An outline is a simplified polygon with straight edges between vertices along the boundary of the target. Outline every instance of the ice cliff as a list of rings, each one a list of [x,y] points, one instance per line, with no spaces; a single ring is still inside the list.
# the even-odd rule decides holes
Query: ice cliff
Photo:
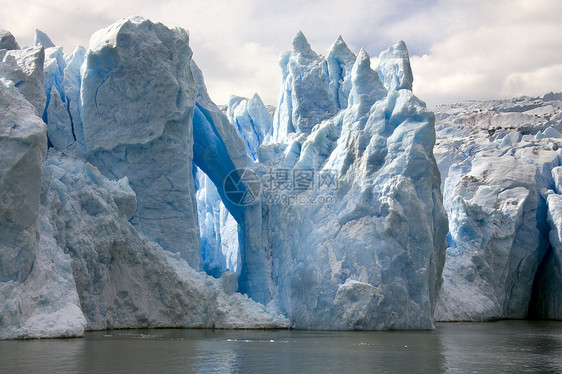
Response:
[[[433,310],[444,260],[447,220],[442,204],[439,173],[433,154],[435,136],[433,115],[411,91],[412,78],[406,46],[401,42],[380,54],[378,67],[372,70],[370,56],[363,49],[355,56],[339,37],[325,57],[314,52],[301,32],[294,39],[292,51],[281,54],[282,88],[272,130],[258,151],[260,165],[254,169],[264,180],[262,206],[264,251],[261,256],[273,264],[267,278],[254,271],[254,264],[243,264],[242,277],[246,274],[248,292],[251,296],[256,282],[269,285],[258,297],[289,317],[297,328],[378,329],[432,328]]]
[[[282,76],[279,100],[273,116],[257,94],[250,98],[232,96],[223,112],[209,97],[201,70],[193,60],[187,31],[131,16],[93,34],[88,48],[78,47],[69,55],[37,29],[33,47],[21,49],[11,33],[0,32],[0,338],[79,336],[87,329],[154,327],[369,329],[431,329],[435,320],[480,320],[528,317],[561,318],[562,176],[559,145],[561,128],[562,99],[559,95],[438,107],[435,115],[413,93],[413,76],[405,43],[398,42],[379,55],[375,67],[365,49],[353,54],[340,36],[324,55],[315,52],[300,31],[279,60]]]
[[[449,229],[447,258],[443,275],[444,280],[435,315],[438,320],[482,320],[532,317],[562,319],[560,253],[560,187],[559,174],[562,121],[562,95],[549,94],[541,98],[522,97],[518,99],[463,103],[436,107],[438,140],[435,153],[441,172],[445,207],[449,217]]]
[[[339,37],[325,57],[312,51],[302,32],[294,38],[293,49],[280,57],[283,80],[278,108],[273,118],[257,94],[250,98],[231,97],[225,115],[207,94],[202,72],[193,60],[187,32],[131,16],[93,34],[88,50],[78,47],[68,56],[38,29],[33,48],[20,49],[11,34],[2,32],[2,109],[11,115],[3,117],[4,139],[3,155],[2,228],[6,244],[2,249],[2,317],[0,331],[2,338],[81,335],[85,329],[152,326],[197,327],[280,327],[358,329],[431,328],[434,304],[444,257],[446,225],[439,189],[439,176],[432,150],[435,136],[433,116],[412,93],[412,77],[405,45],[400,42],[380,55],[380,65],[373,71],[366,51],[354,55]],[[294,175],[305,172],[283,202],[277,200],[278,177]]]
[[[243,328],[288,327],[288,321],[236,291],[236,273],[228,272],[218,280],[200,272],[201,260],[194,179],[192,168],[194,158],[199,156],[199,164],[220,174],[220,160],[211,158],[218,138],[228,142],[217,155],[233,159],[231,165],[249,163],[243,144],[226,118],[207,96],[200,72],[192,62],[187,33],[181,29],[172,29],[137,17],[122,20],[93,36],[88,50],[79,47],[70,55],[64,55],[61,48],[52,46],[47,36],[38,31],[34,48],[1,50],[0,89],[2,160],[0,191],[1,211],[0,242],[0,338],[79,336],[87,329],[146,327],[198,327]],[[202,115],[206,122],[198,127],[203,133],[197,139],[208,146],[193,150],[193,114]],[[8,43],[12,40],[3,32],[2,41]]]

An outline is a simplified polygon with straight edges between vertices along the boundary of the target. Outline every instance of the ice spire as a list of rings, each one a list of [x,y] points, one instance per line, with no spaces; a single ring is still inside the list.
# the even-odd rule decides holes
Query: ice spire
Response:
[[[355,63],[352,68],[351,77],[352,88],[349,97],[349,106],[358,104],[365,107],[366,109],[371,107],[374,103],[376,101],[386,96],[386,91],[377,73],[371,69],[369,54],[362,48],[357,56]]]
[[[393,45],[379,55],[379,65],[377,69],[380,77],[387,89],[396,89],[394,90],[407,89],[412,90],[413,76],[410,64],[408,51],[404,41],[398,41]]]
[[[293,52],[295,54],[300,54],[304,56],[312,56],[317,57],[317,55],[312,49],[305,36],[302,31],[299,31],[295,36],[292,42]]]
[[[35,47],[39,46],[43,46],[45,48],[55,47],[55,45],[48,36],[47,34],[38,29],[36,29],[36,31],[34,39],[34,45]]]

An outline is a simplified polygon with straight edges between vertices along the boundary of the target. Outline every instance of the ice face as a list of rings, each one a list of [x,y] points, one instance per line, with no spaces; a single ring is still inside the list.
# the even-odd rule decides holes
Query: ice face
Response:
[[[50,142],[56,149],[66,149],[75,143],[76,139],[73,135],[73,124],[69,115],[67,105],[62,99],[57,89],[52,89],[50,93],[50,99],[47,105],[45,118],[48,119],[47,135]]]
[[[93,35],[86,55],[81,85],[81,114],[83,131],[88,160],[99,168],[104,175],[114,178],[128,177],[131,185],[137,196],[137,210],[131,221],[139,231],[158,243],[166,250],[180,253],[196,269],[200,267],[201,256],[194,196],[194,184],[192,172],[193,146],[193,129],[191,125],[194,111],[195,84],[190,69],[191,52],[186,31],[181,29],[171,29],[138,17],[133,17],[119,22]]]
[[[539,268],[537,277],[535,280],[534,289],[535,297],[533,301],[536,303],[534,317],[556,319],[562,319],[562,291],[559,286],[562,281],[562,200],[560,186],[561,167],[557,167],[553,169],[553,176],[556,181],[556,193],[549,195],[547,199],[548,209],[548,221],[551,228],[549,236],[551,246],[547,252],[544,259]]]
[[[270,279],[262,279],[261,284],[268,284],[272,306],[286,314],[297,328],[352,329],[431,328],[439,276],[444,260],[447,223],[439,189],[440,177],[432,151],[435,138],[434,117],[406,86],[384,87],[376,71],[371,69],[369,56],[362,50],[351,64],[349,52],[340,67],[338,81],[346,82],[336,97],[347,96],[345,110],[339,110],[329,76],[316,70],[324,58],[311,51],[303,36],[298,34],[293,43],[293,52],[282,56],[284,71],[281,98],[274,120],[274,136],[259,149],[260,160],[264,163],[261,173],[274,182],[283,177],[294,187],[304,172],[313,177],[330,174],[336,177],[337,184],[320,186],[320,179],[310,179],[312,187],[301,190],[271,185],[262,202],[264,240],[269,252],[262,255],[272,263]],[[247,288],[250,295],[261,274],[254,272],[255,264],[243,262],[241,280],[247,270],[250,275]],[[324,103],[330,103],[322,118],[314,115]],[[276,202],[276,193],[293,198]],[[389,70],[401,72],[402,58],[397,67]],[[296,88],[291,84],[298,79],[303,85]],[[289,95],[290,89],[296,89],[298,93]],[[342,40],[335,43],[342,50]],[[324,202],[319,204],[319,192]]]
[[[70,139],[70,135],[75,139],[74,148],[74,153],[81,155],[85,155],[85,143],[81,115],[81,99],[80,95],[81,87],[81,68],[85,60],[86,48],[78,46],[69,57],[64,71],[63,86],[66,98],[66,104],[69,115],[69,119],[72,126],[72,134],[65,135]]]
[[[333,99],[337,104],[339,108],[343,109],[347,107],[348,98],[351,87],[351,70],[355,62],[355,56],[345,43],[342,37],[339,36],[334,44],[329,48],[326,59],[328,67],[329,76],[332,77],[330,84],[331,94]]]
[[[38,115],[41,117],[45,108],[46,99],[43,82],[43,67],[45,59],[44,49],[40,47],[18,50],[0,50],[0,77],[13,81],[13,83],[29,102],[33,104]]]
[[[310,133],[313,126],[334,115],[339,110],[334,96],[330,89],[329,72],[326,68],[326,60],[314,52],[303,34],[299,32],[293,40],[293,48],[291,52],[286,52],[281,55],[279,63],[282,71],[282,85],[279,102],[274,117],[272,139],[278,141],[284,139],[289,133],[298,132]],[[306,97],[315,97],[316,101],[305,100]]]
[[[89,153],[99,149],[111,150],[121,144],[146,144],[162,135],[168,122],[187,122],[193,109],[193,82],[188,72],[192,53],[188,44],[188,36],[184,29],[171,30],[160,24],[134,17],[124,20],[94,34],[90,41],[90,46],[85,58],[86,62],[81,90],[83,104],[82,115],[86,145]],[[120,103],[119,111],[114,111],[116,102]]]
[[[443,275],[443,284],[436,310],[436,318],[442,320],[484,320],[504,318],[526,318],[530,312],[533,316],[544,318],[560,318],[557,301],[560,294],[553,285],[559,281],[555,234],[558,230],[556,219],[556,168],[560,163],[558,139],[560,125],[557,115],[562,109],[562,103],[556,97],[546,98],[525,98],[477,103],[462,103],[450,106],[439,106],[437,115],[438,143],[435,152],[443,178],[444,203],[449,216],[450,230],[446,263]]]
[[[229,271],[240,274],[240,254],[238,238],[238,224],[234,218],[228,211],[222,201],[216,187],[209,177],[196,167],[196,182],[197,190],[196,194],[199,224],[202,252],[203,268],[206,273],[217,278],[221,276],[225,271]]]
[[[24,97],[11,82],[0,78],[0,111],[2,115],[0,121],[0,215],[1,219],[0,232],[1,241],[0,248],[0,282],[17,281],[22,282],[26,278],[30,271],[35,257],[37,244],[37,221],[39,206],[39,196],[46,146],[46,129],[44,123],[36,116],[35,109]]]
[[[412,89],[413,80],[413,76],[409,60],[408,49],[403,41],[399,41],[384,52],[383,50],[379,56],[379,63],[377,69],[377,71],[386,88],[398,90],[403,89]]]
[[[47,115],[47,111],[51,97],[51,91],[54,89],[58,91],[59,96],[63,102],[66,101],[64,88],[63,84],[64,70],[66,67],[66,62],[64,58],[62,47],[51,47],[45,49],[44,76],[44,84],[47,101],[46,102],[46,110],[43,114],[43,119],[48,123]]]
[[[64,55],[61,47],[52,46],[45,49],[45,59],[43,69],[43,81],[46,98],[46,102],[42,117],[47,125],[47,133],[49,144],[55,148],[80,157],[85,157],[85,147],[80,108],[81,67],[83,63],[86,50],[82,47],[77,47],[71,55]],[[53,44],[49,41],[46,45]],[[44,46],[40,42],[38,46]]]
[[[47,336],[74,336],[82,334],[86,323],[81,311],[70,267],[70,258],[52,243],[52,226],[39,215],[40,209],[41,185],[47,141],[45,125],[37,115],[35,109],[10,81],[0,79],[0,176],[0,270],[0,338],[31,338]]]

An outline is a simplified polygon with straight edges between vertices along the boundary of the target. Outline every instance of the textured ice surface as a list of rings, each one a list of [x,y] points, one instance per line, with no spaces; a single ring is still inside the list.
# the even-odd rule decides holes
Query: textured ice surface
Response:
[[[283,317],[271,313],[263,306],[236,292],[239,278],[235,272],[225,271],[216,279],[199,272],[201,253],[197,224],[192,166],[193,158],[192,120],[196,96],[202,120],[195,123],[210,137],[199,137],[211,147],[199,149],[197,154],[203,166],[217,171],[215,177],[224,177],[226,163],[243,166],[250,162],[242,142],[226,118],[207,96],[200,70],[190,61],[191,54],[186,32],[135,17],[121,21],[96,35],[88,52],[80,47],[61,60],[61,48],[50,47],[49,67],[43,80],[43,48],[2,52],[2,76],[10,80],[1,80],[2,129],[2,224],[2,246],[8,240],[9,248],[2,248],[0,290],[0,338],[18,338],[80,336],[84,330],[118,327],[190,327],[257,328],[287,327],[289,322]],[[46,146],[45,125],[38,116],[45,106],[45,91],[49,92],[49,104],[46,109],[47,131],[51,148],[45,162],[41,194],[39,190]],[[19,93],[27,82],[36,82],[36,92],[27,96],[28,101],[43,95],[43,105],[36,109]],[[234,231],[223,235],[237,239],[237,222],[231,217],[223,226]],[[223,139],[227,142],[215,157],[213,143]],[[148,102],[158,104],[151,108],[142,107]],[[127,133],[128,126],[141,126]],[[111,135],[126,133],[126,139]],[[39,34],[45,47],[47,37]]]
[[[285,313],[298,328],[351,329],[429,328],[433,326],[432,314],[444,259],[447,224],[439,188],[439,172],[432,152],[435,136],[433,116],[405,85],[384,87],[379,75],[370,66],[370,58],[363,49],[355,58],[339,38],[328,53],[331,69],[325,70],[326,58],[313,52],[300,32],[293,41],[293,51],[282,55],[283,86],[270,140],[257,151],[264,167],[255,169],[271,179],[267,169],[287,170],[290,178],[306,170],[316,173],[315,178],[330,173],[337,176],[337,184],[321,186],[316,178],[313,186],[302,191],[275,189],[264,191],[263,218],[264,248],[271,248],[262,255],[272,263],[270,279],[261,279],[268,286],[270,305]],[[391,62],[386,59],[385,71],[401,73],[408,59],[406,50]],[[250,273],[249,294],[262,274],[255,272],[254,264],[243,262],[242,274]]]
[[[203,267],[206,273],[215,277],[220,277],[226,270],[240,274],[240,254],[238,236],[238,224],[234,218],[228,211],[222,201],[216,187],[207,175],[197,168],[196,179],[196,184],[197,190],[196,194],[201,244]]]
[[[272,118],[258,94],[254,94],[250,99],[236,96],[232,96],[229,100],[227,107],[227,115],[230,122],[235,125],[239,135],[243,140],[248,154],[254,161],[257,160],[257,149],[264,139],[266,135],[271,131],[272,123]]]
[[[8,31],[0,29],[0,49],[4,49],[11,50],[18,49],[20,48],[13,35]]]
[[[82,334],[85,326],[85,320],[78,305],[78,298],[70,269],[70,258],[57,247],[52,239],[52,226],[42,217],[38,219],[40,208],[40,190],[47,139],[45,125],[37,115],[35,109],[18,91],[11,82],[0,79],[0,181],[0,338],[30,338],[48,336],[73,336]]]
[[[557,220],[557,197],[554,170],[560,163],[559,136],[562,102],[555,94],[541,98],[524,98],[477,103],[473,102],[437,107],[437,132],[438,140],[435,153],[443,179],[444,202],[449,218],[450,233],[448,237],[447,259],[443,275],[444,281],[436,310],[436,318],[440,320],[485,320],[503,318],[525,318],[530,313],[537,317],[560,318],[560,270],[556,247],[556,232],[560,230]]]
[[[30,48],[20,50],[0,50],[0,77],[12,81],[13,83],[29,102],[33,104],[38,115],[42,117],[46,102],[46,98],[43,83],[43,73],[45,57],[44,49],[40,47]]]
[[[35,255],[37,244],[37,219],[40,199],[39,195],[46,147],[46,129],[44,123],[36,115],[34,108],[15,87],[12,83],[0,78],[0,141],[0,239],[0,281],[11,281],[24,282],[31,269]]]
[[[49,216],[57,242],[72,259],[72,268],[82,309],[87,320],[89,329],[137,327],[212,327],[226,328],[251,327],[271,327],[284,324],[283,319],[266,314],[264,307],[239,294],[232,294],[231,290],[224,291],[221,282],[196,271],[178,254],[172,255],[137,232],[128,220],[135,210],[136,197],[126,178],[116,181],[107,180],[93,165],[52,152],[47,160],[45,174],[50,176],[48,198]]]
[[[139,231],[158,243],[166,250],[180,253],[194,268],[199,269],[201,258],[194,193],[192,166],[193,151],[192,122],[194,106],[195,84],[190,70],[191,50],[188,43],[188,33],[182,29],[171,29],[134,16],[93,34],[85,59],[84,72],[81,85],[81,113],[84,138],[89,161],[98,167],[104,175],[117,179],[127,176],[131,185],[137,196],[138,206],[132,221]]]

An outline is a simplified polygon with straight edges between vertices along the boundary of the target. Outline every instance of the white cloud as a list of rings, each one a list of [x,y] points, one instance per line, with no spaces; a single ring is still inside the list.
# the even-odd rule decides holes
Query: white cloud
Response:
[[[78,44],[87,46],[90,34],[125,16],[136,14],[173,26],[180,26],[190,30],[190,42],[195,59],[203,71],[210,94],[217,103],[225,103],[230,94],[249,96],[257,91],[267,103],[276,104],[281,73],[276,61],[280,52],[290,48],[292,37],[301,29],[314,48],[322,54],[340,33],[355,53],[363,46],[373,56],[397,40],[405,40],[410,50],[415,81],[414,90],[419,97],[431,104],[471,99],[506,97],[523,94],[537,95],[551,91],[561,91],[562,27],[559,18],[562,13],[562,2],[555,0],[501,0],[497,1],[477,0],[397,0],[392,2],[380,0],[344,0],[266,2],[262,0],[165,0],[158,2],[150,0],[99,0],[93,1],[73,0],[0,0],[0,27],[12,31],[20,44],[31,44],[35,27],[45,31],[56,44],[63,45],[68,54]]]

